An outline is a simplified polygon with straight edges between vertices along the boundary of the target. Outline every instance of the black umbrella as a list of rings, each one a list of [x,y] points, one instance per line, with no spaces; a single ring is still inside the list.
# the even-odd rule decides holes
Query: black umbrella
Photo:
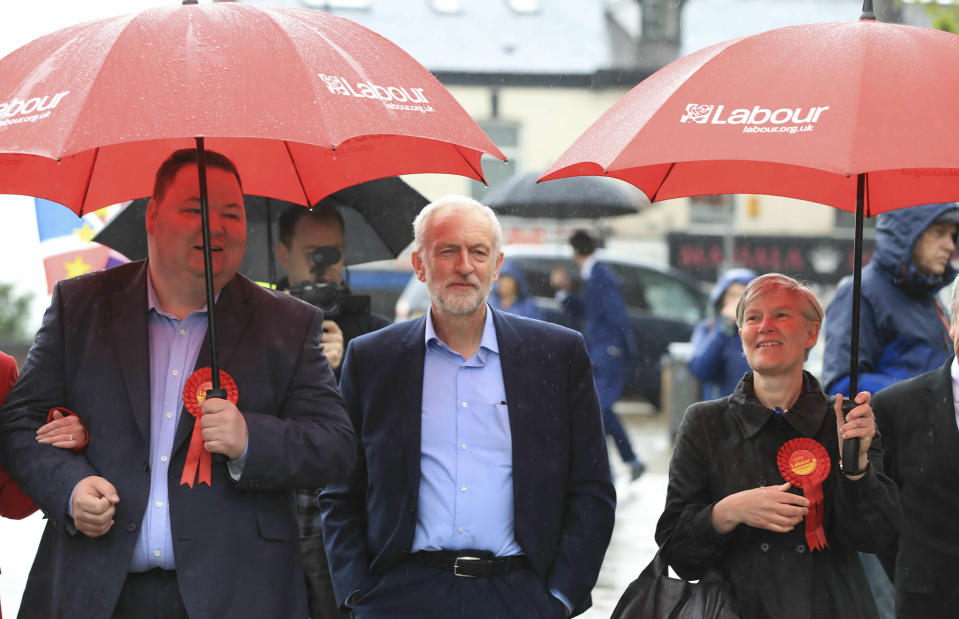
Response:
[[[500,215],[509,215],[530,218],[550,218],[557,219],[610,217],[638,213],[639,203],[629,194],[617,185],[618,181],[607,178],[592,176],[580,176],[559,179],[537,184],[536,180],[542,172],[529,172],[514,175],[504,183],[493,188],[485,197],[484,202]]]
[[[344,263],[349,265],[394,258],[413,241],[412,220],[429,201],[397,176],[362,183],[342,190],[324,199],[337,205],[344,218],[346,249]],[[277,221],[280,214],[292,203],[258,196],[245,196],[247,216],[247,248],[239,271],[255,281],[276,283],[274,248],[277,236]],[[131,201],[92,239],[121,253],[131,260],[147,258],[147,241],[145,227],[145,215],[148,198]]]

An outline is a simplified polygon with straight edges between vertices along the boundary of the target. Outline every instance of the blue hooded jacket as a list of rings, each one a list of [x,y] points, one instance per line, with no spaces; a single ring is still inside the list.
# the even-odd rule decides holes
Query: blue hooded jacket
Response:
[[[936,292],[953,281],[957,271],[949,264],[942,275],[924,275],[912,262],[913,247],[924,231],[945,213],[959,210],[956,203],[938,203],[900,209],[880,215],[876,230],[876,248],[871,261],[863,270],[861,296],[858,390],[874,393],[889,385],[939,367],[954,353],[948,331],[946,310],[937,301]],[[827,394],[840,392],[848,397],[852,314],[852,283],[851,278],[838,289],[826,312],[825,325],[825,345],[822,383]]]
[[[710,306],[714,311],[714,316],[700,322],[696,327],[692,336],[692,350],[688,364],[690,372],[703,383],[703,399],[710,400],[730,395],[744,375],[750,369],[744,355],[741,342],[736,325],[720,314],[722,308],[719,306],[727,289],[734,283],[739,283],[745,286],[758,275],[750,269],[739,268],[726,271],[713,288],[710,295]]]
[[[517,298],[509,308],[502,307],[498,291],[498,281],[491,292],[488,301],[491,307],[522,316],[540,320],[544,319],[541,312],[530,295],[528,283],[522,269],[517,265],[509,261],[504,261],[500,270],[500,277],[507,276],[511,277],[516,281],[517,293]]]

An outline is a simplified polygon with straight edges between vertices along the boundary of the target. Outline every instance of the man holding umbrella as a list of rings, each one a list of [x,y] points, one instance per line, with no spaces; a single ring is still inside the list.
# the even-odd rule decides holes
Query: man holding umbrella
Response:
[[[21,617],[292,617],[307,615],[292,502],[293,488],[321,486],[345,478],[355,461],[355,438],[320,343],[321,313],[296,299],[261,288],[235,272],[244,252],[246,229],[240,175],[228,158],[207,152],[210,234],[221,374],[229,398],[183,398],[195,368],[208,365],[206,302],[197,151],[189,149],[173,153],[158,170],[152,199],[147,210],[148,260],[59,282],[19,381],[0,412],[0,436],[13,475],[46,513],[49,520],[21,603]],[[95,438],[83,456],[42,448],[33,436],[51,406],[65,406],[83,417]],[[226,457],[207,465],[208,482],[203,480],[202,450]],[[189,474],[195,455],[199,461],[199,483]]]

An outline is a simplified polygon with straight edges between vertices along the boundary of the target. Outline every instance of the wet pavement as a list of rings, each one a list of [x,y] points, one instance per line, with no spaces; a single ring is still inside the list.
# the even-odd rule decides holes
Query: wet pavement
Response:
[[[657,415],[652,407],[643,403],[619,403],[616,408],[631,438],[634,449],[648,466],[646,472],[638,481],[630,482],[628,469],[621,462],[613,445],[609,444],[617,494],[616,521],[611,541],[596,586],[593,591],[593,607],[581,616],[588,619],[605,619],[610,616],[621,594],[655,555],[657,548],[654,538],[655,527],[664,506],[667,483],[668,464],[672,446],[668,434],[668,420],[662,415]]]
[[[618,500],[616,522],[611,542],[593,596],[593,607],[581,616],[588,619],[608,618],[623,591],[655,554],[656,546],[653,536],[656,523],[664,505],[669,457],[671,447],[668,435],[668,420],[643,403],[623,402],[617,408],[633,442],[634,449],[647,464],[647,471],[638,481],[630,483],[628,470],[619,459],[614,447],[610,443]],[[15,618],[26,579],[45,523],[38,513],[18,522],[0,518],[0,602],[3,616]]]

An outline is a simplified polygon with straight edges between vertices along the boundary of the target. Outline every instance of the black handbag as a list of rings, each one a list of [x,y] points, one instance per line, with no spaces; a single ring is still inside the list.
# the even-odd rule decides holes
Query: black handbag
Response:
[[[697,583],[668,577],[667,564],[658,551],[652,561],[628,587],[618,602],[610,619],[740,619],[731,585],[711,569]]]

